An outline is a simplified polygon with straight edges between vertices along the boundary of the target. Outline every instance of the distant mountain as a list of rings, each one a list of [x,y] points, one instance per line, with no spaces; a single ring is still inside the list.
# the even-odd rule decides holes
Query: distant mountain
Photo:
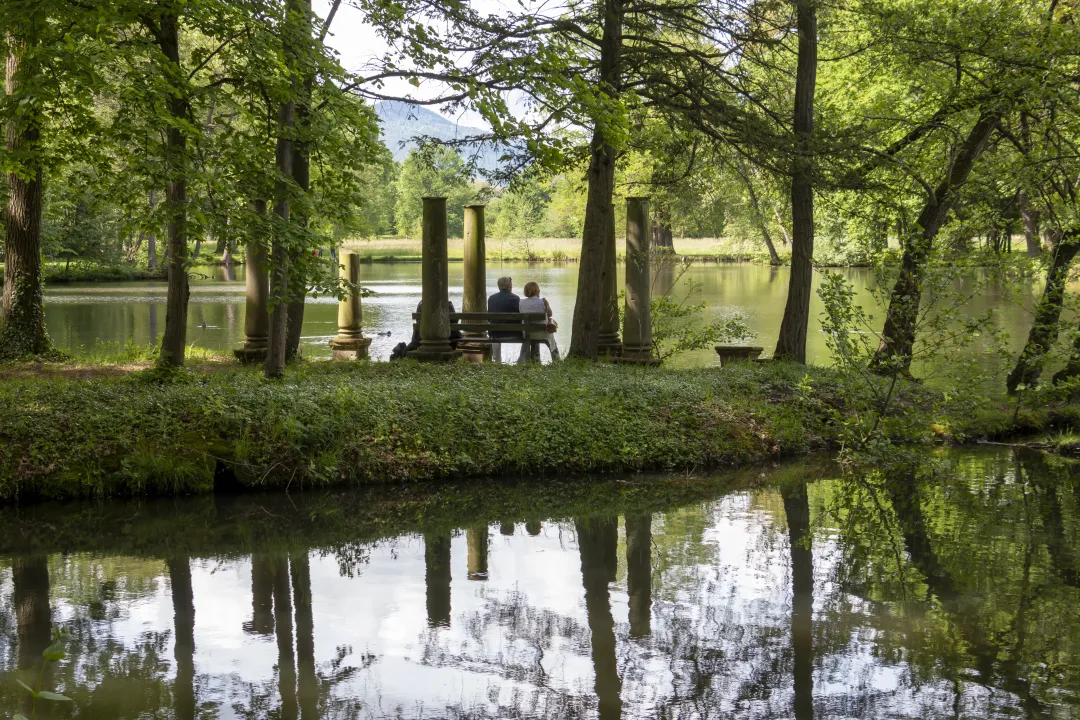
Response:
[[[428,136],[442,140],[452,140],[482,134],[484,130],[460,125],[425,107],[398,101],[382,101],[375,104],[374,108],[382,126],[385,144],[391,151],[395,160],[402,161],[416,144],[410,139],[417,136]],[[499,152],[487,146],[481,150],[477,159],[478,167],[491,171],[497,167]],[[458,148],[464,157],[470,158],[469,147]]]

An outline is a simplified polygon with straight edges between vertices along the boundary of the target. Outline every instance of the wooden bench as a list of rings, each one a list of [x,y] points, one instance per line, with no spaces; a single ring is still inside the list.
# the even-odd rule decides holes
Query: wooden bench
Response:
[[[516,344],[531,343],[531,357],[539,361],[539,345],[548,343],[542,340],[535,340],[530,337],[533,332],[547,332],[547,321],[546,314],[541,312],[529,313],[458,312],[449,314],[452,332],[456,329],[463,334],[457,346],[468,345],[479,346],[501,344]],[[520,337],[500,338],[492,338],[487,335],[490,331],[522,333]],[[419,322],[421,313],[412,313],[414,323]]]

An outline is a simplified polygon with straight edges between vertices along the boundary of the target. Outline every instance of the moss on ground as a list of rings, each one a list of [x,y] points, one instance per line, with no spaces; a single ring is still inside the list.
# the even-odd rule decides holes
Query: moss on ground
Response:
[[[0,500],[202,493],[222,488],[226,481],[250,488],[301,488],[489,476],[556,477],[572,474],[703,469],[804,454],[836,447],[841,438],[840,421],[867,402],[834,371],[780,363],[716,369],[652,369],[566,362],[553,366],[514,367],[469,365],[424,366],[408,361],[397,363],[309,363],[290,368],[283,381],[266,381],[257,370],[231,366],[214,372],[76,377],[10,375],[0,386]],[[1014,420],[1004,411],[945,406],[932,391],[913,384],[902,389],[897,417],[886,422],[886,432],[894,442],[930,442],[942,436],[971,439],[980,433],[997,436],[1025,423],[1045,429],[1076,410],[1027,411]]]

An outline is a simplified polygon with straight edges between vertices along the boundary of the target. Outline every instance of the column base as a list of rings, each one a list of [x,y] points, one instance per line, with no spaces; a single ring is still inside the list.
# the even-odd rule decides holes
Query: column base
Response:
[[[416,350],[409,353],[407,357],[423,362],[449,362],[456,361],[461,355],[461,353],[453,349],[448,341],[437,341],[429,343],[422,340],[420,347]]]
[[[624,364],[650,366],[657,366],[661,364],[661,360],[653,356],[651,346],[635,346],[623,345],[621,354],[617,357],[612,358],[612,362],[618,364]]]
[[[491,344],[485,343],[470,343],[466,337],[458,344],[458,351],[464,359],[470,362],[479,363],[491,360],[493,355],[493,349]]]
[[[258,345],[245,343],[244,347],[233,350],[234,355],[241,364],[248,365],[262,363],[266,360],[268,349],[266,345]]]
[[[601,335],[598,347],[598,356],[603,359],[611,360],[620,356],[623,350],[623,344],[619,341],[619,337],[616,333],[614,336],[609,336]]]
[[[335,360],[356,360],[363,359],[368,357],[368,349],[371,343],[371,339],[363,336],[355,337],[342,337],[338,336],[328,342],[332,350],[332,355]]]

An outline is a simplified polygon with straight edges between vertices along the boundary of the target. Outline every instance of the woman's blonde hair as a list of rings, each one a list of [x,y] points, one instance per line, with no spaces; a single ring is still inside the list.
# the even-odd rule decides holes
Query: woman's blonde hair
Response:
[[[526,283],[523,290],[526,297],[538,297],[540,293],[540,288],[537,282],[531,281]]]

